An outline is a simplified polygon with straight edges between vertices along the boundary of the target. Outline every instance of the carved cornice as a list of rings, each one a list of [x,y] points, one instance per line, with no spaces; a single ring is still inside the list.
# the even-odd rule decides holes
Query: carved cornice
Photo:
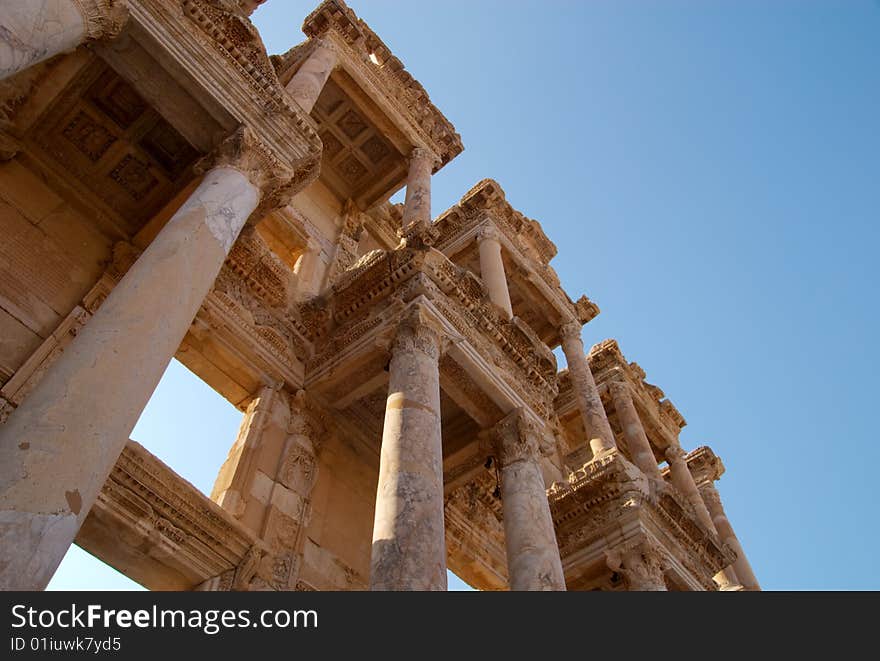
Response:
[[[702,446],[688,453],[687,460],[688,467],[694,477],[695,481],[698,485],[705,483],[711,483],[719,479],[726,470],[720,458],[708,446]]]
[[[711,578],[717,571],[731,563],[734,558],[715,536],[704,529],[696,519],[694,513],[681,496],[671,489],[659,489],[616,452],[606,457],[591,461],[569,476],[565,482],[552,485],[548,492],[551,510],[563,559],[598,544],[599,548],[614,530],[619,530],[622,520],[628,516],[636,517],[642,524],[655,526],[676,548],[670,551],[696,580],[707,589],[715,589]]]
[[[383,97],[405,117],[412,128],[420,137],[420,141],[438,156],[441,164],[446,164],[463,150],[461,139],[448,119],[437,109],[420,83],[413,78],[377,35],[341,0],[327,0],[320,5],[305,19],[302,30],[312,40],[322,38],[335,42],[346,65],[355,69],[359,79],[373,89],[367,91],[378,98]],[[278,67],[282,77],[306,55],[309,49],[300,44],[278,58]]]

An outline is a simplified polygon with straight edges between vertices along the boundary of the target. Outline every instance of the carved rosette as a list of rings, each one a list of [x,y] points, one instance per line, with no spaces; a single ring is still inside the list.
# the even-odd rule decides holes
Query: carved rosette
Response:
[[[495,441],[498,460],[501,466],[505,467],[519,461],[537,461],[540,455],[540,433],[536,424],[527,418],[521,410],[517,410],[502,420],[495,428]]]
[[[86,29],[86,36],[87,40],[110,39],[118,36],[127,21],[129,15],[126,0],[73,0],[83,18]]]

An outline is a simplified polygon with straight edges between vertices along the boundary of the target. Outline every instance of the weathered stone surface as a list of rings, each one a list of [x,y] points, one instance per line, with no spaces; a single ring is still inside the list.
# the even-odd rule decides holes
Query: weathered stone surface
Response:
[[[558,250],[537,221],[516,210],[497,181],[484,178],[434,220],[431,208],[431,177],[464,148],[455,129],[380,38],[340,0],[325,0],[303,23],[306,41],[271,59],[249,17],[259,0],[41,0],[0,6],[0,474],[0,588],[43,588],[72,540],[150,589],[253,590],[444,590],[447,566],[479,590],[729,590],[760,589],[712,484],[724,468],[707,447],[685,456],[677,439],[685,418],[610,339],[585,352],[580,329],[600,312],[586,296],[569,296],[550,263]],[[128,436],[172,355],[243,412],[243,421],[208,499]],[[560,373],[553,350],[561,345],[569,366]],[[392,205],[390,197],[405,185],[405,203]]]

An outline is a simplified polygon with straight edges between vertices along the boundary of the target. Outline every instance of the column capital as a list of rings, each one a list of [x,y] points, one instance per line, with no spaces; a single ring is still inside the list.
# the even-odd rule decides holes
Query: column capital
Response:
[[[623,381],[614,380],[610,382],[608,385],[610,392],[613,397],[626,397],[632,400],[632,394],[628,385]]]
[[[409,157],[410,163],[421,161],[427,161],[430,165],[430,169],[432,170],[442,162],[435,153],[429,149],[424,147],[416,146],[411,151]]]
[[[393,353],[400,351],[408,352],[419,351],[436,360],[448,349],[451,340],[445,332],[434,324],[420,305],[416,305],[405,312],[399,321],[391,347]]]
[[[502,467],[507,466],[519,461],[530,460],[537,460],[540,455],[540,431],[535,423],[527,417],[521,409],[516,409],[496,425],[493,431],[496,452],[498,453],[498,460]]]
[[[481,226],[477,233],[477,238],[480,242],[489,240],[490,241],[494,241],[500,244],[501,233],[493,223],[487,222]]]
[[[320,449],[322,437],[327,430],[326,422],[322,412],[317,409],[304,390],[299,390],[289,398],[290,410],[290,419],[287,431],[291,434],[303,437],[310,442],[312,451],[317,454]]]
[[[251,128],[245,125],[241,125],[221,142],[212,152],[201,159],[195,166],[196,173],[205,173],[215,168],[226,167],[235,169],[242,173],[261,193],[261,209],[266,212],[273,208],[286,205],[294,195],[304,188],[318,172],[319,157],[312,156],[298,168],[289,167],[278,159]]]
[[[686,462],[686,452],[678,445],[669,445],[664,451],[667,461],[671,464],[678,461]]]
[[[128,20],[129,14],[126,0],[72,0],[82,15],[86,31],[85,38],[89,40],[110,39],[118,36]]]
[[[575,339],[582,341],[581,334],[583,325],[577,320],[574,319],[558,327],[560,336],[563,341],[569,341]]]
[[[668,565],[667,559],[654,544],[646,540],[642,540],[622,545],[605,552],[607,566],[614,571],[622,572],[632,590],[665,590],[664,572]]]

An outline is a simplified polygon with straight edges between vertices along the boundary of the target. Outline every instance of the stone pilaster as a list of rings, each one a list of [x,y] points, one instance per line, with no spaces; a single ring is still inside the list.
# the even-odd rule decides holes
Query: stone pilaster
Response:
[[[423,318],[419,308],[413,308],[401,323],[391,348],[390,379],[383,429],[373,535],[370,582],[372,590],[443,590],[447,589],[439,373],[439,361],[443,340],[442,335]]]
[[[47,0],[13,1],[0,3],[0,80],[4,79],[55,55],[72,50],[85,41],[113,37],[119,33],[127,17],[127,9],[124,0]]]
[[[431,223],[431,177],[436,158],[432,152],[424,148],[417,147],[412,150],[410,157],[402,224],[403,231],[407,233],[413,226],[428,227]]]
[[[633,462],[645,475],[659,480],[662,479],[658,464],[633,401],[631,392],[625,383],[613,382],[610,387],[616,413]]]
[[[311,498],[318,474],[318,459],[324,427],[318,415],[309,405],[304,390],[291,397],[289,436],[280,455],[274,482],[267,505],[260,537],[269,549],[272,565],[268,580],[271,587],[279,590],[294,589],[302,567],[305,532],[311,518]]]
[[[485,225],[478,235],[481,277],[488,290],[490,300],[502,310],[508,319],[512,318],[513,314],[511,302],[504,265],[502,257],[500,239],[498,231],[493,225]]]
[[[630,591],[666,591],[667,587],[664,578],[665,560],[661,552],[652,544],[646,541],[642,541],[606,552],[606,560],[609,568],[622,574]]]
[[[501,470],[501,488],[506,549],[510,589],[518,591],[565,591],[566,585],[540,464],[539,431],[520,411],[514,411],[496,427],[497,456]]]
[[[331,43],[327,39],[316,40],[312,52],[287,84],[286,88],[290,95],[306,113],[310,113],[318,99],[337,62],[337,54]]]
[[[669,464],[672,484],[687,500],[693,507],[698,521],[708,530],[715,532],[715,527],[706,505],[701,497],[696,484],[686,462],[686,454],[678,444],[668,446],[665,452],[666,458]]]
[[[217,275],[237,235],[261,199],[263,186],[277,178],[277,171],[269,175],[254,165],[264,160],[250,152],[262,149],[256,139],[240,132],[219,150],[214,164],[191,195],[132,266],[89,321],[0,430],[0,589],[39,589],[45,587],[66,552],[129,437],[131,431]]]
[[[609,422],[585,354],[581,333],[582,326],[579,322],[573,321],[562,326],[560,332],[563,352],[566,358],[573,391],[592,452],[596,455],[615,449],[616,445]]]
[[[734,571],[741,585],[747,590],[757,591],[761,588],[742,547],[725,513],[720,496],[715,486],[710,482],[705,482],[700,485],[699,490],[705,504],[711,514],[715,527],[722,542],[727,544],[736,554],[737,558],[733,565]]]

